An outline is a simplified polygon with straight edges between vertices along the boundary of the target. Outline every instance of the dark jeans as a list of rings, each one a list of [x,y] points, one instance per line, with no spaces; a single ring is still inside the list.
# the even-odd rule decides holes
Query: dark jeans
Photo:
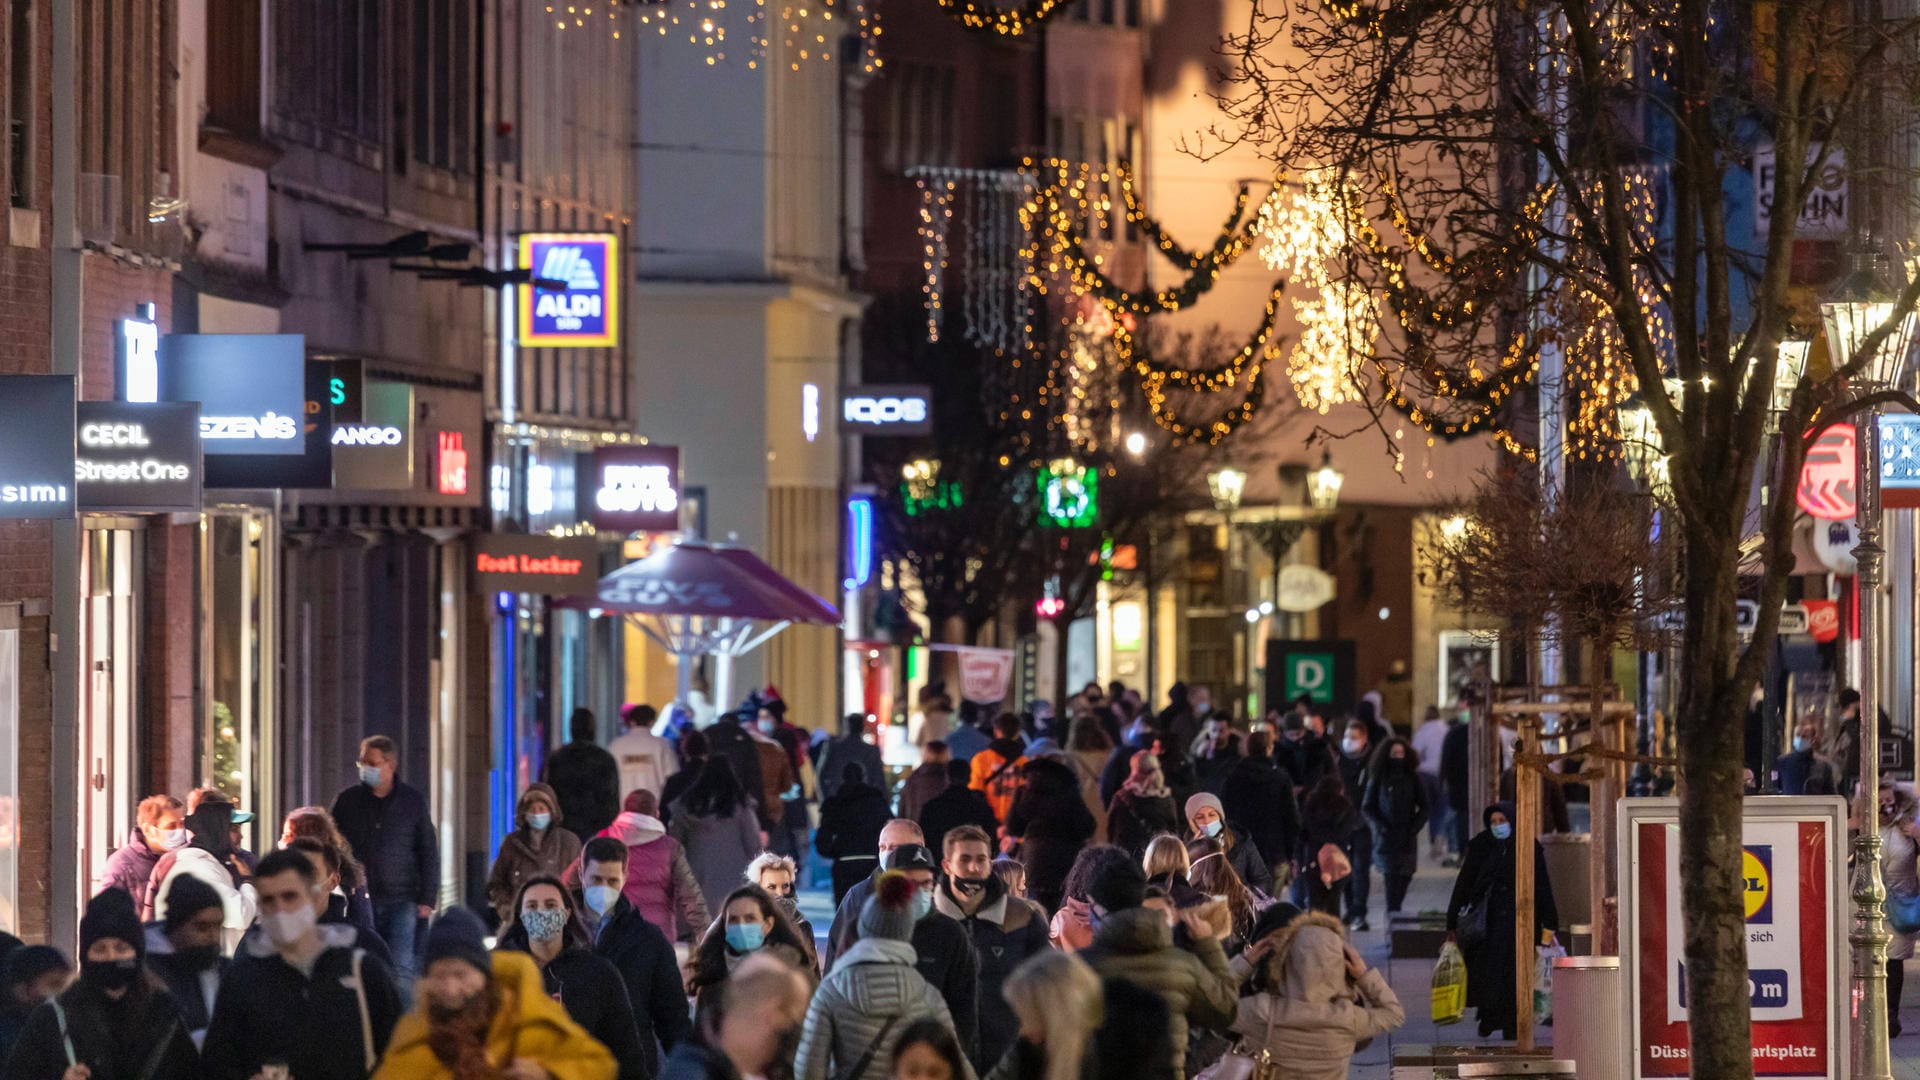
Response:
[[[1348,881],[1348,902],[1347,917],[1349,921],[1366,919],[1370,900],[1373,856],[1373,836],[1370,828],[1364,828],[1355,833],[1349,849],[1349,855],[1352,866],[1352,874]]]
[[[1451,843],[1453,839],[1451,806],[1444,797],[1444,784],[1439,776],[1422,772],[1418,774],[1427,803],[1430,809],[1428,829],[1430,843],[1437,844],[1444,838]],[[1456,854],[1460,848],[1456,846],[1451,848]]]
[[[1453,849],[1455,853],[1465,852],[1469,838],[1469,816],[1467,808],[1449,804],[1450,817],[1452,828]]]
[[[1889,959],[1886,965],[1886,1009],[1890,1031],[1897,1035],[1901,1029],[1899,1010],[1903,991],[1905,970],[1905,960]]]
[[[376,930],[388,945],[394,961],[396,983],[403,996],[410,1000],[412,986],[418,974],[418,961],[416,955],[417,904],[409,900],[376,900],[373,905]]]

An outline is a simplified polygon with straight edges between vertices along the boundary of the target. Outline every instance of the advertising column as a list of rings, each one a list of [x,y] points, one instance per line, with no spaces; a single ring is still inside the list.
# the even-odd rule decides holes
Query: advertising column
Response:
[[[1840,797],[1754,797],[1743,802],[1743,870],[1755,1077],[1837,1080],[1844,1075],[1848,1035],[1845,866],[1846,806]],[[1621,906],[1622,969],[1627,992],[1625,1057],[1632,1080],[1690,1076],[1687,981],[1680,890],[1678,799],[1624,799],[1620,805],[1620,856]]]

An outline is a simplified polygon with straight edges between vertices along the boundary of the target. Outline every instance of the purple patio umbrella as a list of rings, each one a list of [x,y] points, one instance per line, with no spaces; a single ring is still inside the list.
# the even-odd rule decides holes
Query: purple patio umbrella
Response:
[[[566,605],[601,614],[619,614],[683,662],[679,664],[679,699],[685,702],[690,685],[692,665],[684,661],[711,654],[717,658],[714,701],[730,701],[731,660],[753,650],[792,623],[837,624],[841,617],[830,604],[788,580],[744,547],[682,541],[601,577],[594,597],[569,600]]]

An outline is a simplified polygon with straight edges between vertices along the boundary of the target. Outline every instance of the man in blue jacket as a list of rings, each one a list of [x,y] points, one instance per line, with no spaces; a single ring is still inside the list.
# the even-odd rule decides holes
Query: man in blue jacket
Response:
[[[397,753],[390,737],[375,735],[362,741],[358,761],[360,781],[338,794],[330,811],[338,828],[365,867],[376,930],[391,950],[402,991],[408,996],[418,971],[415,945],[417,924],[433,914],[440,886],[438,841],[425,794],[397,778]]]

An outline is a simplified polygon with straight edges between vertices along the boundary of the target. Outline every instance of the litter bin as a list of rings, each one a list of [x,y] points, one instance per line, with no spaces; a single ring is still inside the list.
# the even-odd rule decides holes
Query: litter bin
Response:
[[[1553,1043],[1556,1056],[1576,1062],[1578,1080],[1622,1080],[1621,1043],[1624,1002],[1619,958],[1615,956],[1574,956],[1555,958],[1553,966]]]

